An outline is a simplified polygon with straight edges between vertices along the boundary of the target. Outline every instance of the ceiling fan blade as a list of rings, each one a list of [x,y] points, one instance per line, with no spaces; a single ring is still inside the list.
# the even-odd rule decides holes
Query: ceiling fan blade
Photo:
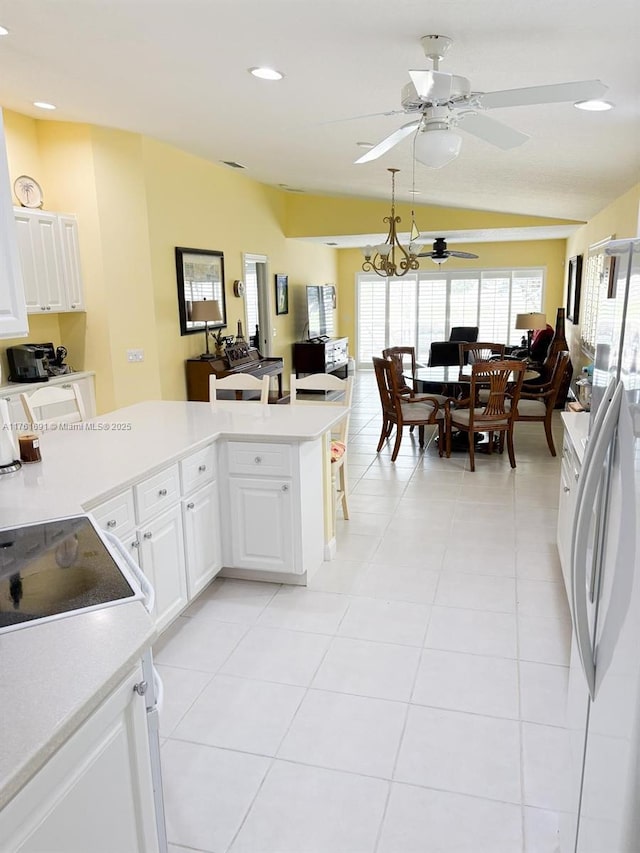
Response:
[[[322,125],[346,122],[374,117],[389,116],[404,114],[405,110],[391,110],[389,111],[348,117],[321,122]]]
[[[448,253],[450,256],[459,257],[457,258],[477,259],[479,256],[476,254],[464,252],[449,250]]]
[[[417,255],[418,258],[428,257],[432,258],[440,256],[438,255],[440,254],[433,251],[428,251],[430,252],[424,252]]]
[[[523,144],[531,137],[481,113],[467,113],[460,116],[459,125],[462,129],[493,145],[505,150],[513,148]]]
[[[410,134],[420,125],[422,118],[418,120],[407,124],[395,131],[355,161],[355,164],[362,164],[377,159],[388,151]]]
[[[538,86],[516,89],[496,91],[479,95],[479,103],[485,109],[504,107],[573,101],[596,99],[602,96],[608,87],[599,80],[590,80]]]

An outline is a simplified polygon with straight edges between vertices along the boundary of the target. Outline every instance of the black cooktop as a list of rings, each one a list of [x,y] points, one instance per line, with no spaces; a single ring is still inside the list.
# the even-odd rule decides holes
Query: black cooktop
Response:
[[[0,530],[0,632],[31,623],[67,615],[117,602],[137,595],[88,516],[75,516],[62,519]]]

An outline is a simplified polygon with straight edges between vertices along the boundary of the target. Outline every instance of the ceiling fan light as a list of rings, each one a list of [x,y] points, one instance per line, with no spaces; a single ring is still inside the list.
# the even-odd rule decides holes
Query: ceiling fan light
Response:
[[[448,129],[437,129],[431,130],[427,129],[418,134],[415,140],[415,156],[418,161],[431,168],[438,169],[442,167],[458,157],[461,148],[462,138],[458,133]]]
[[[448,261],[449,257],[449,255],[448,255],[444,257],[432,257],[433,262],[439,266]]]

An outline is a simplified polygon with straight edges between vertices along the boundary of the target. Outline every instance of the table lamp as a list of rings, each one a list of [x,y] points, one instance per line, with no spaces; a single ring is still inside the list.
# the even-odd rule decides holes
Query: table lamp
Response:
[[[536,330],[545,329],[547,324],[545,314],[537,312],[531,312],[527,313],[521,313],[516,315],[516,329],[521,330],[527,330],[527,354],[529,358],[531,354],[531,346],[533,331]]]
[[[205,341],[206,345],[205,352],[199,356],[203,359],[211,359],[216,357],[210,353],[209,344],[209,330],[208,326],[209,322],[218,322],[223,320],[218,300],[204,300],[200,301],[192,301],[191,306],[190,322],[205,322]]]

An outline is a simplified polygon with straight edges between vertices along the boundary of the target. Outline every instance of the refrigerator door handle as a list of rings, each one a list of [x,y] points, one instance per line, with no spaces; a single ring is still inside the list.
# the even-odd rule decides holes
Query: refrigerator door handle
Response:
[[[160,714],[162,712],[164,701],[164,683],[156,667],[153,665],[153,676],[155,700],[155,707]]]
[[[576,509],[576,517],[572,564],[572,600],[576,641],[591,699],[595,699],[595,672],[594,649],[589,630],[587,593],[586,588],[588,535],[591,519],[592,509],[600,482],[607,453],[615,435],[624,388],[619,382],[602,421],[601,427],[595,435],[587,467],[584,474],[579,504]]]

